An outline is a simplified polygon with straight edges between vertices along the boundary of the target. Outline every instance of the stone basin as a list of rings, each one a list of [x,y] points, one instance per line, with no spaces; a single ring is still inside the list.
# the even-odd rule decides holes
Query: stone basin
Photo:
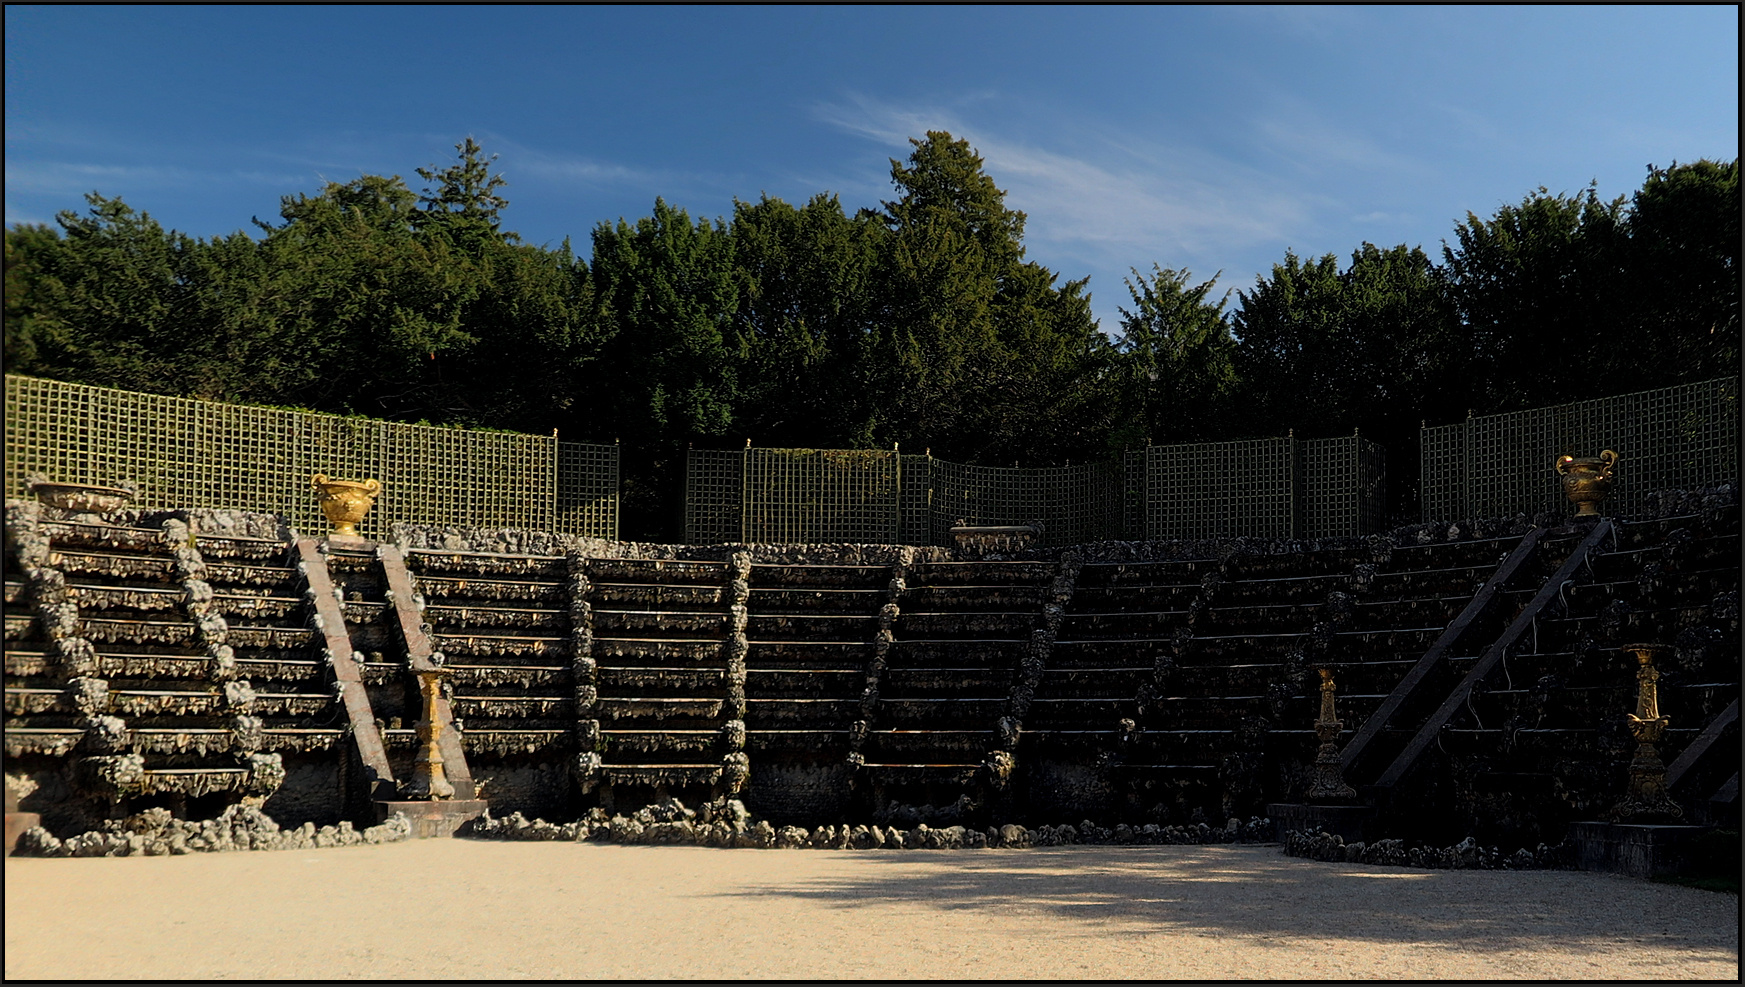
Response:
[[[80,523],[102,523],[102,516],[115,512],[133,501],[135,492],[128,488],[46,481],[36,481],[28,484],[29,491],[43,504],[65,513]]]

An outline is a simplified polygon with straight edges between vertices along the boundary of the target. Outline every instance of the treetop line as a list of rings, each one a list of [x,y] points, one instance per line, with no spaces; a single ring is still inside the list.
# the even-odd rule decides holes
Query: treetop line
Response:
[[[503,226],[506,182],[478,143],[464,140],[452,165],[417,169],[422,193],[398,178],[368,175],[283,199],[278,222],[205,240],[167,229],[124,202],[92,193],[89,212],[7,229],[5,344],[8,371],[109,387],[430,423],[623,440],[625,532],[668,541],[680,533],[686,447],[728,446],[750,435],[761,447],[923,449],[964,464],[1037,465],[1107,459],[1135,446],[1279,435],[1364,435],[1386,450],[1389,517],[1418,515],[1418,425],[1734,375],[1740,358],[1738,161],[1655,166],[1628,199],[1536,191],[1484,218],[1469,213],[1435,261],[1419,247],[1360,245],[1349,258],[1287,256],[1236,298],[1184,270],[1136,265],[1117,334],[1104,335],[1089,311],[1088,279],[1068,280],[1023,257],[1024,213],[1013,209],[968,143],[933,131],[891,168],[895,199],[851,214],[825,192],[798,206],[763,196],[719,220],[697,219],[657,198],[650,216],[594,226],[589,254],[528,244]]]

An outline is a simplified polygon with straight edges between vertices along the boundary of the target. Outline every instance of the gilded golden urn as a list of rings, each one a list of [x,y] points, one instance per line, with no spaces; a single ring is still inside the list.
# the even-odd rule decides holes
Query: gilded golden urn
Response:
[[[1598,457],[1580,458],[1568,455],[1561,456],[1555,464],[1565,495],[1569,501],[1577,506],[1577,516],[1597,516],[1599,504],[1604,501],[1614,482],[1613,471],[1620,458],[1616,452],[1608,449],[1602,451]]]
[[[373,504],[382,487],[381,483],[373,478],[360,481],[336,480],[319,473],[312,477],[311,483],[316,492],[322,512],[333,526],[333,536],[359,538],[357,527]]]

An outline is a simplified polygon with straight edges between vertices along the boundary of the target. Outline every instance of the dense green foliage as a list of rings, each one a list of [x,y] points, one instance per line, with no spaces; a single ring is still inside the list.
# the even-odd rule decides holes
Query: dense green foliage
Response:
[[[61,213],[57,226],[19,225],[6,231],[5,351],[8,371],[149,391],[624,442],[627,470],[626,532],[673,537],[687,444],[928,449],[956,460],[1000,464],[1094,458],[1131,445],[1269,434],[1333,435],[1359,428],[1391,449],[1397,476],[1410,473],[1418,423],[1735,373],[1740,352],[1738,162],[1655,167],[1631,200],[1537,192],[1487,218],[1468,215],[1436,264],[1421,248],[1360,246],[1348,261],[1291,254],[1235,298],[1183,270],[1134,271],[1118,331],[1106,336],[1091,316],[1087,286],[1025,259],[1024,223],[968,144],[936,131],[890,167],[896,198],[850,216],[830,194],[797,206],[773,198],[737,203],[731,218],[698,220],[658,199],[650,216],[595,227],[589,257],[524,243],[503,227],[504,179],[470,138],[448,168],[420,168],[421,193],[396,177],[369,176],[283,199],[278,222],[206,241],[164,229],[146,214],[93,192],[86,214]]]

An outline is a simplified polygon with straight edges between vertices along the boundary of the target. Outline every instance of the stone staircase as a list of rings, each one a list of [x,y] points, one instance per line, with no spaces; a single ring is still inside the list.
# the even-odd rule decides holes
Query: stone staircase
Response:
[[[1465,569],[1434,585],[1395,578],[1389,558],[1378,563],[1371,548],[1282,555],[1243,555],[1170,561],[1088,564],[1083,567],[1025,730],[1044,759],[1030,773],[1031,800],[1067,806],[1084,805],[1120,816],[1189,817],[1195,810],[1218,818],[1257,811],[1264,798],[1301,783],[1297,773],[1277,768],[1312,753],[1314,708],[1306,682],[1315,667],[1334,667],[1347,682],[1346,702],[1360,716],[1399,675],[1400,655],[1420,648],[1423,637],[1440,629],[1441,593],[1470,593]]]
[[[1495,842],[1555,842],[1572,820],[1602,818],[1623,796],[1635,744],[1623,722],[1637,702],[1636,661],[1621,645],[1656,642],[1670,648],[1660,661],[1659,709],[1673,721],[1659,747],[1663,761],[1675,767],[1668,780],[1697,818],[1708,816],[1711,796],[1737,771],[1739,537],[1737,513],[1610,523],[1576,565],[1560,567],[1536,593],[1524,587],[1511,594],[1527,621],[1526,630],[1499,652],[1495,664],[1455,686],[1463,695],[1418,757],[1415,778],[1400,771],[1396,801],[1408,800],[1413,816],[1434,804],[1449,832],[1471,832]],[[1539,595],[1547,600],[1536,612],[1528,612]],[[1476,657],[1452,666],[1477,668]]]
[[[1619,723],[1634,704],[1635,674],[1619,644],[1668,644],[1660,701],[1673,726],[1662,749],[1676,791],[1697,816],[1737,814],[1739,530],[1737,510],[1639,522],[1575,522],[1503,536],[1372,537],[1311,548],[1236,542],[1199,558],[1083,563],[1072,549],[1048,560],[922,562],[907,548],[825,565],[816,554],[735,551],[724,560],[595,558],[580,554],[510,554],[296,538],[191,512],[128,515],[113,525],[67,523],[17,501],[8,505],[5,578],[7,770],[78,790],[39,794],[57,828],[156,803],[195,817],[247,796],[292,821],[352,818],[397,795],[412,772],[420,707],[413,671],[443,667],[444,759],[459,790],[479,783],[494,812],[558,818],[678,796],[692,805],[733,794],[776,823],[869,820],[900,811],[966,821],[1216,823],[1305,797],[1315,756],[1318,667],[1335,674],[1345,777],[1381,809],[1381,827],[1425,838],[1472,835],[1497,843],[1555,842],[1559,826],[1617,801],[1632,747]]]
[[[1018,737],[1012,723],[1013,701],[1056,567],[1050,562],[931,562],[909,568],[896,602],[898,611],[890,627],[890,644],[882,662],[869,670],[863,720],[867,725],[857,767],[874,805],[948,805],[964,799],[981,803],[992,789],[1003,788],[1013,767],[1009,759]]]
[[[1333,668],[1352,781],[1369,787],[1403,756],[1518,617],[1554,578],[1574,605],[1593,593],[1615,602],[1623,577],[1569,580],[1567,569],[1587,562],[1656,580],[1671,571],[1643,554],[1666,540],[1626,528],[1616,561],[1595,554],[1585,527],[1404,545],[1382,537],[1329,549],[1148,562],[992,561],[846,565],[659,560],[412,553],[428,616],[455,677],[455,704],[471,751],[513,752],[480,736],[512,738],[533,762],[568,757],[583,802],[638,804],[677,793],[692,801],[738,792],[773,820],[873,816],[889,806],[958,805],[977,812],[1178,822],[1259,813],[1268,802],[1303,798],[1315,755],[1316,668]],[[1727,697],[1724,685],[1708,683],[1703,713]],[[1665,584],[1678,600],[1715,588]],[[1686,570],[1726,548],[1683,554]],[[1541,621],[1541,640],[1563,631]]]
[[[749,556],[736,556],[732,562],[587,560],[592,626],[592,657],[598,689],[599,775],[607,802],[626,801],[636,806],[670,794],[696,801],[724,792],[739,792],[747,782],[746,727],[746,644]]]
[[[870,721],[862,708],[870,667],[877,662],[881,626],[890,623],[885,608],[901,590],[904,566],[775,564],[753,564],[750,575],[745,725],[751,778],[747,801],[758,813],[777,821],[811,822],[838,817],[848,799],[856,767],[850,756],[863,757]]]
[[[465,776],[457,785],[457,798],[469,798],[473,786],[482,782],[503,807],[535,814],[568,811],[574,785],[573,761],[580,735],[575,604],[586,597],[574,591],[577,580],[570,557],[414,550],[405,553],[404,564],[414,598],[405,616],[395,615],[411,627],[400,634],[426,637],[429,660],[449,670],[442,687],[454,726],[453,748],[444,750],[444,762],[464,765]],[[383,699],[384,738],[397,777],[408,777],[418,738],[413,727],[421,714],[413,677],[405,673],[397,697]],[[411,647],[401,671],[410,672]]]

